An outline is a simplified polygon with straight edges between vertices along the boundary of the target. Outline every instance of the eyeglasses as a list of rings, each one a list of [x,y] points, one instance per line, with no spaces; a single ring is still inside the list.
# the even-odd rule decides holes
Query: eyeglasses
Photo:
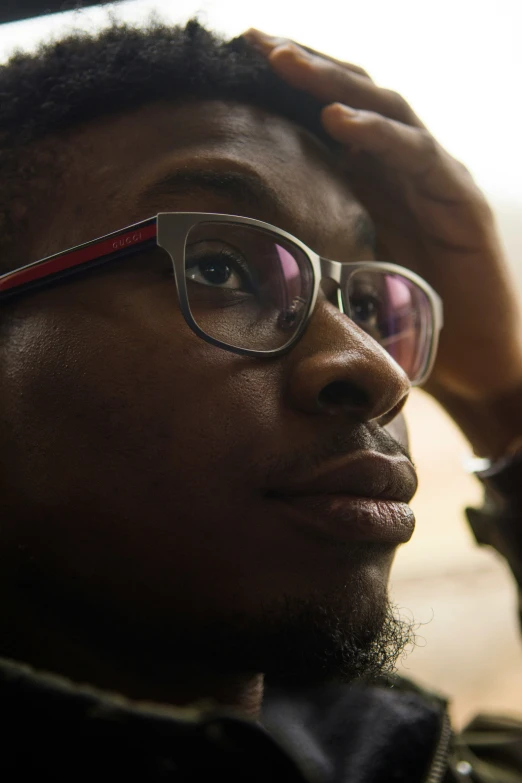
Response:
[[[322,258],[293,236],[270,224],[250,218],[212,213],[161,213],[156,216],[0,276],[0,302],[32,289],[48,285],[76,273],[159,246],[167,252],[172,262],[180,309],[189,327],[201,338],[214,345],[238,354],[260,357],[277,357],[292,348],[303,334],[314,310],[322,278],[332,279],[337,285],[337,307],[374,340],[401,366],[413,385],[420,385],[428,376],[435,358],[439,334],[443,322],[442,303],[436,292],[418,275],[396,264],[373,261],[342,263]]]

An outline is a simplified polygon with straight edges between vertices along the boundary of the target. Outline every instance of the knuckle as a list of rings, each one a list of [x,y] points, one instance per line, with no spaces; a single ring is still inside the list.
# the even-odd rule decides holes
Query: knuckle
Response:
[[[353,70],[354,71],[359,75],[365,78],[370,79],[372,79],[371,78],[368,72],[363,68],[359,66],[349,65],[348,64],[349,69]]]

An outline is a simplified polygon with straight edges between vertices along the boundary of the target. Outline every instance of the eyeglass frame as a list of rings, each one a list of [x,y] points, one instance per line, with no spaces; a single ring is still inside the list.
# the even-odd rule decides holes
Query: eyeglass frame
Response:
[[[180,309],[187,324],[197,336],[211,344],[239,355],[272,358],[288,352],[301,338],[313,314],[322,280],[326,278],[337,283],[338,309],[350,319],[350,313],[345,310],[343,294],[351,276],[362,269],[377,270],[400,275],[421,289],[427,298],[431,309],[433,331],[430,349],[422,375],[410,384],[417,387],[426,380],[432,369],[436,356],[440,331],[443,325],[443,305],[440,296],[421,276],[397,264],[372,260],[352,262],[339,262],[321,257],[298,239],[282,229],[254,218],[218,213],[194,212],[162,212],[152,217],[31,263],[0,276],[0,303],[36,288],[41,288],[91,268],[122,259],[157,246],[166,251],[172,262]],[[233,346],[209,335],[201,329],[195,320],[190,309],[185,273],[185,251],[187,236],[198,223],[219,222],[254,227],[282,238],[299,249],[311,264],[313,275],[313,289],[306,312],[300,325],[287,343],[275,349],[264,351]],[[378,344],[391,360],[398,364],[376,339],[367,335]]]

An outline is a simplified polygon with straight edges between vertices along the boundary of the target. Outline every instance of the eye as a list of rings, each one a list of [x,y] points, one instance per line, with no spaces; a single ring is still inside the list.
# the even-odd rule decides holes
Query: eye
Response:
[[[187,279],[199,284],[211,287],[252,293],[254,284],[248,264],[243,256],[234,248],[218,242],[208,241],[186,247],[185,273]]]
[[[380,302],[377,297],[368,294],[363,296],[359,295],[351,301],[352,318],[361,328],[368,329],[377,327],[379,323],[380,307]]]

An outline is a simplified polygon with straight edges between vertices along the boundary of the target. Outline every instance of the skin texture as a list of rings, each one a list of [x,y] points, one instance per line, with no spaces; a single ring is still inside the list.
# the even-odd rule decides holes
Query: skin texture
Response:
[[[326,288],[303,338],[288,355],[267,361],[241,357],[206,344],[187,327],[177,307],[169,260],[160,250],[26,296],[9,314],[0,390],[2,453],[9,455],[1,474],[6,523],[1,545],[3,649],[2,654],[135,697],[181,704],[205,696],[257,716],[262,696],[262,671],[282,678],[300,668],[309,680],[321,678],[325,651],[334,655],[330,676],[343,674],[342,643],[356,635],[368,641],[377,633],[387,612],[387,581],[395,549],[394,544],[344,543],[318,536],[288,518],[266,493],[273,483],[308,475],[320,465],[358,449],[402,456],[406,433],[399,413],[410,391],[406,376],[374,342],[336,309]],[[66,173],[55,189],[60,196],[48,207],[46,228],[32,238],[32,258],[56,252],[163,211],[210,211],[243,214],[270,222],[294,234],[320,254],[343,262],[371,258],[371,248],[356,244],[355,225],[362,212],[329,152],[306,131],[260,109],[216,100],[176,105],[161,102],[89,124],[68,135]],[[211,190],[183,188],[160,196],[141,195],[161,174],[195,166],[223,170],[249,170],[274,190],[277,198],[264,207]]]

